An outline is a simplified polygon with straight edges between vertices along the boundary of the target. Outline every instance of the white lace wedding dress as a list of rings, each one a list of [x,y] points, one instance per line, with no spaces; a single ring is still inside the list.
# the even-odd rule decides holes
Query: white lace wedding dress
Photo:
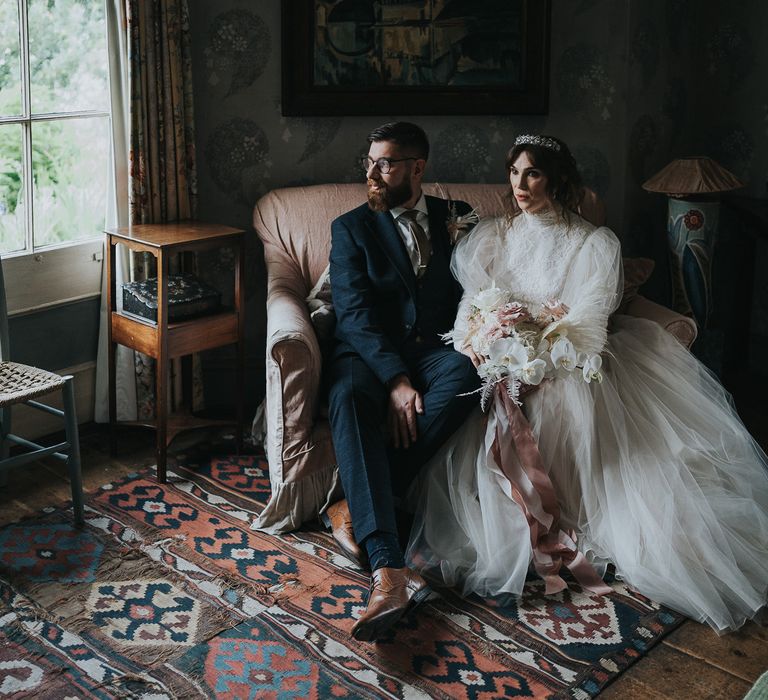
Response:
[[[611,561],[618,577],[643,594],[723,632],[738,627],[765,605],[768,582],[768,460],[741,423],[725,390],[703,365],[655,322],[612,313],[620,301],[622,289],[620,245],[613,233],[572,215],[570,226],[551,208],[540,215],[520,214],[509,227],[503,220],[483,221],[455,249],[452,270],[466,291],[454,329],[458,347],[465,333],[470,298],[479,290],[494,286],[512,291],[513,298],[535,308],[550,299],[560,299],[570,310],[560,322],[575,346],[588,353],[605,349],[602,384],[555,378],[523,398],[523,406],[560,506],[560,528],[573,532],[579,548],[601,573]],[[501,413],[483,414],[479,408],[423,471],[407,557],[411,565],[450,584],[481,595],[520,594],[534,554],[528,520],[492,455],[491,445]]]

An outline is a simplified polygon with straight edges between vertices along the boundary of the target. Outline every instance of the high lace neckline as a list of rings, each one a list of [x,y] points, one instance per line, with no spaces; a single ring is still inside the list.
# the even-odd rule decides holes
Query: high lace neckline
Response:
[[[550,204],[539,210],[532,213],[525,211],[522,212],[523,220],[528,227],[538,229],[550,227],[558,223],[561,216],[561,208],[557,205]]]

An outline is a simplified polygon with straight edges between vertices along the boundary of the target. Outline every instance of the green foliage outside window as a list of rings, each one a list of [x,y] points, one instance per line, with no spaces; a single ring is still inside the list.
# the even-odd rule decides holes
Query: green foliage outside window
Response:
[[[39,115],[109,110],[107,71],[106,30],[103,0],[22,0],[27,4],[29,47],[29,91],[32,122],[0,123],[0,253],[24,248],[25,209],[30,206],[30,197],[25,188],[22,128],[31,129],[31,159],[33,194],[34,246],[40,246],[102,234],[104,224],[109,142],[109,118],[103,115],[39,121],[34,118]],[[0,0],[0,117],[21,119],[23,108],[21,74],[22,53],[18,3],[14,0]]]

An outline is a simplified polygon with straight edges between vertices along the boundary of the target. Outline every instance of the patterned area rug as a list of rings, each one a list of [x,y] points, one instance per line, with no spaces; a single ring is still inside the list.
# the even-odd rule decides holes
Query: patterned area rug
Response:
[[[503,605],[497,600],[464,599],[446,590],[402,620],[387,638],[374,645],[354,642],[349,629],[364,606],[369,577],[340,554],[327,533],[310,529],[280,537],[267,536],[248,528],[270,493],[263,457],[215,458],[174,468],[167,485],[159,485],[148,474],[134,475],[121,483],[105,486],[87,500],[87,528],[77,532],[66,507],[0,529],[0,696],[16,698],[280,698],[455,698],[591,698],[683,619],[615,582],[613,595],[602,597],[583,592],[574,584],[562,594],[545,598],[541,581],[531,579],[521,600]]]

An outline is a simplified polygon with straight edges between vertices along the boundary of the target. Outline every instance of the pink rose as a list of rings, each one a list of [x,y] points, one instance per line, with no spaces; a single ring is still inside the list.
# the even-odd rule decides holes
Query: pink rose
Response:
[[[561,319],[569,312],[569,307],[565,304],[558,300],[549,299],[542,307],[540,314],[540,320],[547,323]]]
[[[509,302],[500,307],[497,312],[497,318],[499,323],[506,326],[512,326],[524,320],[530,320],[530,315],[526,308],[518,302]]]
[[[505,337],[504,329],[500,326],[493,326],[485,330],[485,338],[487,343],[490,343],[501,338]]]

